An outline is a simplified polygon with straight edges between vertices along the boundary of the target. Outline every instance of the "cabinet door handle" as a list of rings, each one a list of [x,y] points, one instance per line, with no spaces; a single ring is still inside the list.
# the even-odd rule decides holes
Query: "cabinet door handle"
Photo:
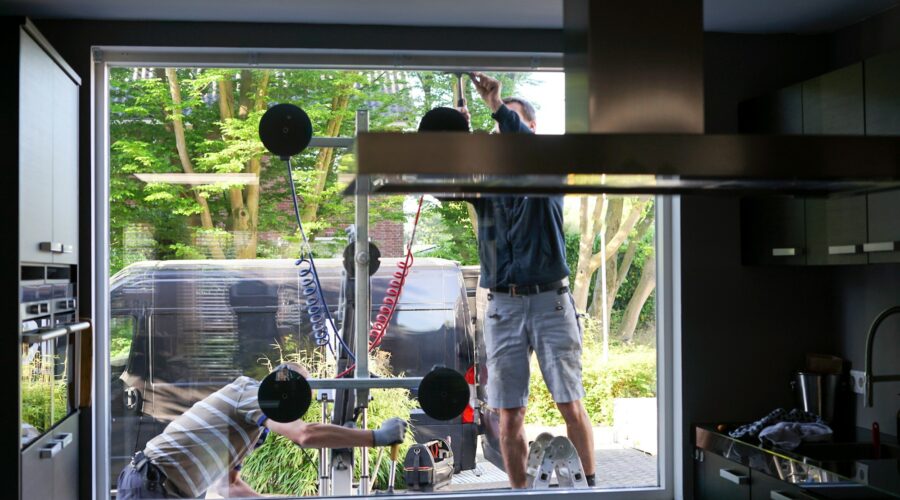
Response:
[[[71,433],[63,433],[55,435],[54,441],[60,443],[62,448],[64,448],[71,444],[73,437]]]
[[[898,242],[891,241],[889,242],[881,242],[865,243],[863,246],[863,251],[868,253],[881,252],[892,252],[898,250]]]
[[[853,255],[859,253],[861,249],[859,245],[837,245],[833,246],[828,246],[828,255]]]
[[[62,445],[60,441],[52,441],[52,444],[42,448],[39,455],[41,459],[52,458],[56,456],[62,449]]]
[[[62,243],[61,246],[60,253],[69,254],[73,253],[73,245],[69,244]]]
[[[772,257],[791,257],[796,256],[800,253],[797,248],[791,247],[787,247],[783,248],[772,248]]]
[[[52,242],[39,242],[39,250],[52,253],[63,253],[64,249],[64,245],[62,243]]]
[[[720,477],[724,479],[737,485],[745,485],[749,483],[749,476],[735,473],[727,469],[720,469],[719,473]]]

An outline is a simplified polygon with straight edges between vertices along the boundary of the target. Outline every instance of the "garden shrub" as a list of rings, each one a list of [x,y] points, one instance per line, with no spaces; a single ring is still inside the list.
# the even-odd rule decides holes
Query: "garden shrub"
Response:
[[[602,361],[602,343],[596,340],[599,336],[593,331],[596,327],[596,322],[588,321],[585,329],[583,351],[583,378],[586,394],[583,401],[592,424],[608,426],[613,425],[613,399],[621,398],[656,397],[656,351],[652,347],[611,343],[608,362]],[[529,384],[530,390],[526,423],[546,425],[560,425],[564,422],[540,374],[539,368],[535,356],[531,361],[531,378]]]

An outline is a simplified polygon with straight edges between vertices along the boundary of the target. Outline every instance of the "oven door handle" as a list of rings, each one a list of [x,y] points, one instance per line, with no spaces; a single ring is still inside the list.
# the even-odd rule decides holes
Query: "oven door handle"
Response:
[[[47,341],[73,333],[79,332],[90,328],[90,322],[84,321],[74,323],[66,324],[51,328],[39,330],[22,334],[23,340],[34,343]]]

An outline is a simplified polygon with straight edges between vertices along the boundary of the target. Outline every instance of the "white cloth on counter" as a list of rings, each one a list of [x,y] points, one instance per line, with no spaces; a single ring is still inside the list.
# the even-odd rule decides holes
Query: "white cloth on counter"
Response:
[[[803,442],[829,441],[834,433],[830,427],[822,423],[779,422],[764,429],[759,433],[759,438],[762,443],[767,444],[771,444],[777,447],[789,450],[795,449]]]

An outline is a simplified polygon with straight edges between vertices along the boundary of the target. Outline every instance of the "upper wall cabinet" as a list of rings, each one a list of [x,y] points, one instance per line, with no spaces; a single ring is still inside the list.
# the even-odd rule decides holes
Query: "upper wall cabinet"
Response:
[[[740,119],[740,128],[744,133],[765,134],[803,134],[802,93],[802,84],[796,84],[749,101],[741,103],[739,115]]]
[[[803,134],[822,134],[860,135],[865,133],[865,118],[863,88],[863,64],[859,63],[826,74],[802,83]]]
[[[865,60],[865,85],[866,135],[900,135],[900,50]],[[872,263],[891,262],[900,262],[900,190],[891,192],[875,193],[868,195],[868,237],[864,249]]]
[[[855,196],[824,199],[806,199],[806,246],[808,250],[807,264],[813,265],[867,264],[867,258],[863,250],[863,245],[867,239],[866,219],[867,213],[867,201],[865,196]]]
[[[867,135],[900,135],[900,50],[865,60],[865,122]]]
[[[19,63],[19,200],[19,258],[21,262],[76,264],[78,249],[78,90],[79,80],[45,42],[22,28],[20,32]]]
[[[805,207],[803,199],[787,197],[766,197],[741,199],[742,258],[744,265],[806,265]]]

